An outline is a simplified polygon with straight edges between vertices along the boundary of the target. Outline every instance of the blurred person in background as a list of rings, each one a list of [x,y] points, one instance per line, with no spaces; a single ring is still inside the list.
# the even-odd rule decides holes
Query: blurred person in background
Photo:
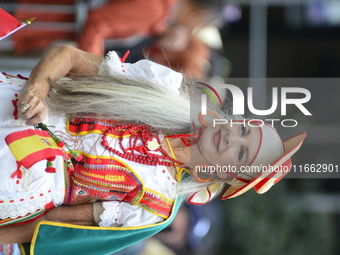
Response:
[[[203,28],[218,22],[223,4],[221,0],[203,1],[205,0],[182,0],[178,6],[177,11],[174,15],[174,23],[159,37],[156,40],[149,48],[149,56],[151,60],[163,65],[168,66],[174,70],[182,72],[189,77],[204,78],[209,76],[211,55],[211,51],[210,47],[196,36],[197,32]],[[208,37],[206,41],[210,41]]]
[[[195,35],[201,29],[212,24],[216,24],[219,19],[223,4],[221,0],[214,0],[210,1],[198,0],[160,1],[154,0],[145,2],[140,0],[128,1],[117,0],[115,1],[108,1],[98,8],[90,11],[84,29],[80,36],[78,41],[80,49],[86,51],[99,55],[103,55],[106,43],[106,49],[124,51],[130,50],[131,54],[127,60],[129,62],[135,62],[147,55],[149,59],[155,62],[169,67],[176,71],[180,71],[190,77],[197,77],[201,78],[209,76],[210,67],[211,51],[210,47]],[[110,46],[110,40],[133,38],[134,36],[141,37],[129,46],[126,46],[124,40],[117,44]],[[210,41],[208,37],[206,41]]]
[[[153,36],[157,36],[164,32],[171,18],[170,12],[175,6],[178,0],[151,0],[147,1],[139,0],[131,0],[127,1],[123,0],[109,0],[107,1],[100,1],[100,5],[95,5],[93,9],[89,11],[83,30],[78,39],[78,47],[82,50],[102,56],[104,53],[104,41],[108,39],[119,39],[126,38],[138,35],[144,37]]]
[[[46,4],[43,0],[20,0],[13,13],[20,20],[36,17],[35,23],[25,30],[19,31],[13,37],[15,54],[35,53],[44,51],[48,46],[67,40],[70,45],[75,45],[76,40],[80,49],[101,56],[111,50],[120,51],[122,56],[126,50],[131,50],[130,57],[125,61],[133,63],[141,59],[146,55],[155,62],[169,67],[176,71],[180,71],[190,77],[209,77],[214,70],[221,69],[221,67],[215,67],[212,58],[219,55],[214,54],[209,44],[214,40],[210,35],[197,36],[198,32],[208,25],[212,28],[219,23],[220,15],[223,5],[222,0],[207,1],[203,0],[152,0],[148,1],[136,0],[108,0],[78,1],[54,0]],[[83,6],[80,18],[76,19],[77,15],[74,11],[60,12],[60,8],[55,11],[49,5],[72,7],[76,9]],[[214,37],[220,40],[218,29],[215,28],[215,33],[219,35]],[[32,8],[25,9],[25,4],[32,4]],[[73,24],[73,30],[64,28]]]

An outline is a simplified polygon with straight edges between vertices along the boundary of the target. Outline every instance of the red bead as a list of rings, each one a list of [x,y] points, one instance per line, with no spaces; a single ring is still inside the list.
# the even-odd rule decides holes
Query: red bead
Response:
[[[161,142],[156,131],[149,127],[145,125],[124,124],[126,125],[118,125],[114,127],[108,129],[103,133],[102,140],[101,144],[105,147],[105,149],[119,156],[128,160],[147,165],[163,165],[170,166],[175,162],[181,164],[181,163],[171,158],[161,147],[155,150],[161,152],[162,155],[156,155],[148,152],[148,150],[146,146],[148,142],[152,141],[155,138],[160,145]],[[123,153],[109,146],[107,139],[108,134],[119,134],[119,145]],[[128,148],[124,147],[122,142],[124,138],[122,137],[129,135]],[[160,160],[166,159],[172,162],[165,162]],[[142,145],[138,145],[138,151],[137,148],[137,143],[141,142]]]
[[[61,148],[65,146],[64,142],[60,141],[56,144],[59,145],[57,146]]]

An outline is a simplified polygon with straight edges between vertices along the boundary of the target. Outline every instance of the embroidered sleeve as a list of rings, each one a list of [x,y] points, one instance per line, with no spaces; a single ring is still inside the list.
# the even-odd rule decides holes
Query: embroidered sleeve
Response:
[[[179,94],[179,88],[181,84],[183,77],[181,73],[176,72],[171,69],[148,60],[141,60],[133,64],[127,63],[122,63],[115,51],[111,51],[106,58],[98,67],[98,75],[112,76],[121,74],[122,75],[128,76],[131,78],[145,78],[151,82],[168,87],[169,88],[176,93]]]
[[[141,226],[153,224],[163,221],[161,217],[151,213],[136,205],[132,205],[124,202],[110,201],[112,202],[103,202],[104,212],[100,216],[101,221],[99,222],[99,226],[104,227],[124,227]]]

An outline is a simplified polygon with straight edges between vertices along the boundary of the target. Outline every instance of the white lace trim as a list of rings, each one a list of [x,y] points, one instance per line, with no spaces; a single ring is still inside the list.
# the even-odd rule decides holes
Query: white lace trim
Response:
[[[8,121],[8,123],[14,126],[19,127],[30,127],[25,124],[25,122],[27,121],[19,118],[17,119],[13,116],[12,115]]]
[[[10,218],[14,219],[20,216],[24,216],[30,213],[35,213],[35,212],[44,208],[46,204],[50,203],[52,200],[50,191],[45,193],[42,193],[37,196],[33,196],[25,198],[12,200],[0,200],[1,203],[0,208],[0,219],[3,219]]]
[[[117,222],[119,218],[119,214],[121,209],[121,205],[120,202],[103,202],[102,204],[105,210],[104,210],[103,214],[100,215],[100,217],[102,221],[100,223],[99,221],[99,226],[104,227],[111,227],[117,225],[116,221]]]
[[[31,178],[32,174],[32,169],[26,169],[26,168],[22,166],[21,168],[22,174],[22,176],[21,185],[24,190],[29,191],[29,187],[32,182]]]

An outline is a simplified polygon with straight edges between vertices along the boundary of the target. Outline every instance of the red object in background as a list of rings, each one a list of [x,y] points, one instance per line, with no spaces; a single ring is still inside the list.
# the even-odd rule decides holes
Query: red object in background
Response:
[[[83,30],[78,40],[78,45],[79,49],[98,55],[103,56],[104,50],[103,45],[103,41],[107,39],[125,39],[136,35],[147,36],[158,36],[164,32],[172,18],[170,14],[172,9],[176,6],[178,0],[123,0],[116,0],[112,1],[108,1],[100,7],[89,12],[89,14]]]
[[[22,24],[14,17],[2,9],[0,7],[0,24],[1,22],[0,29],[0,40],[4,38],[6,36],[10,34],[15,30],[19,28]]]
[[[27,53],[32,50],[43,50],[49,46],[52,42],[59,40],[75,40],[75,31],[66,30],[60,29],[50,29],[47,25],[45,29],[45,27],[39,27],[39,29],[32,26],[24,30],[20,31],[13,36],[14,46],[14,50],[16,54],[23,54]],[[65,13],[57,11],[54,12],[50,7],[48,10],[44,11],[40,8],[25,9],[20,7],[20,4],[30,4],[33,8],[35,4],[38,7],[44,5],[46,6],[51,5],[51,6],[66,5],[73,6],[75,2],[74,0],[48,0],[50,1],[42,0],[17,0],[18,7],[15,9],[14,16],[20,20],[24,20],[31,17],[36,17],[36,23],[41,22],[47,22],[44,24],[48,24],[48,22],[69,23],[73,23],[75,18],[73,13]]]

